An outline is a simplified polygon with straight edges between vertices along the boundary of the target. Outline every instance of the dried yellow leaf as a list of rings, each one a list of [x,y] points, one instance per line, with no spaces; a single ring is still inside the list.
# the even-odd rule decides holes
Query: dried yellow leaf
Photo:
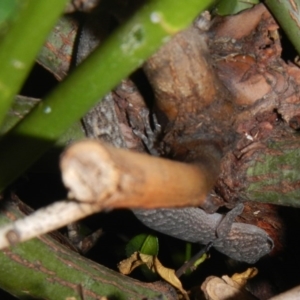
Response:
[[[246,285],[247,281],[252,278],[258,274],[258,269],[253,267],[254,268],[248,268],[245,272],[241,273],[236,273],[232,275],[231,279],[241,286],[242,286]]]
[[[137,267],[144,264],[152,271],[156,273],[163,279],[179,290],[184,297],[184,298],[188,300],[189,298],[186,291],[184,290],[180,281],[175,274],[175,270],[164,267],[160,262],[157,257],[158,256],[154,256],[143,254],[138,252],[134,252],[129,258],[124,260],[120,262],[118,266],[119,270],[122,274],[129,274]]]
[[[130,257],[122,261],[118,264],[118,268],[121,273],[127,275],[131,273],[135,268],[145,263],[139,258],[139,254],[138,252],[134,252]]]

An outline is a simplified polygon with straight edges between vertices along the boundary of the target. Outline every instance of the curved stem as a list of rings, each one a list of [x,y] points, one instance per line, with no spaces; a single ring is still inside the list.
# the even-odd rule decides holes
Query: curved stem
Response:
[[[300,54],[300,42],[299,38],[300,30],[300,1],[298,0],[287,1],[271,0],[266,0],[265,3],[270,10],[273,14],[283,30],[284,30],[286,34],[292,43],[299,54]]]
[[[81,117],[102,97],[125,77],[143,63],[146,58],[150,55],[172,35],[187,26],[198,13],[212,3],[212,0],[200,1],[196,0],[180,1],[165,0],[161,1],[157,0],[151,2],[140,10],[132,19],[113,34],[101,48],[97,50],[74,72],[22,121],[7,134],[0,143],[0,163],[1,167],[0,180],[0,190],[2,190],[36,160],[76,121]]]
[[[14,19],[5,36],[1,41],[0,46],[0,59],[1,63],[0,74],[0,127],[5,117],[5,116],[13,101],[15,96],[21,88],[28,74],[41,47],[45,40],[46,36],[54,25],[68,0],[39,1],[41,0],[24,0],[19,2],[19,9],[16,13]]]

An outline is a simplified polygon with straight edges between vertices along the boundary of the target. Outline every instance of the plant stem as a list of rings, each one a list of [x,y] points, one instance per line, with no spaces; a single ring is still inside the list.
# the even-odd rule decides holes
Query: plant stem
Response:
[[[22,121],[7,134],[0,144],[0,163],[1,167],[0,182],[0,190],[2,190],[45,152],[65,130],[81,117],[102,97],[131,72],[138,67],[161,45],[168,40],[168,36],[172,35],[189,25],[193,18],[202,10],[212,3],[212,0],[201,1],[195,0],[179,1],[166,0],[162,1],[156,0],[145,6],[126,24],[113,34],[101,48],[97,50],[73,73]]]
[[[159,296],[159,299],[171,299],[171,292],[163,292],[159,287],[154,284],[143,283],[120,274],[85,258],[60,243],[68,244],[65,238],[56,232],[52,236],[46,235],[4,250],[0,252],[0,287],[21,299],[65,299],[69,298],[90,300],[95,299],[99,299],[106,296],[110,299],[153,299]],[[7,199],[7,201],[3,201],[0,213],[0,223],[2,226],[24,216],[23,210],[29,210],[19,199]]]
[[[265,3],[270,10],[273,14],[283,30],[284,30],[286,34],[294,46],[299,55],[300,53],[300,30],[299,26],[300,22],[300,0],[287,1],[271,0],[266,0]]]
[[[41,100],[36,98],[32,98],[18,95],[15,99],[10,109],[7,114],[3,124],[2,129],[0,132],[3,135],[11,129],[22,119],[26,116],[33,107],[39,104]],[[72,124],[64,134],[60,136],[60,138],[56,141],[55,146],[63,148],[67,145],[72,141],[79,140],[85,138],[85,134],[80,121],[79,121]]]
[[[0,126],[5,118],[6,113],[10,107],[16,95],[20,89],[34,63],[35,58],[39,51],[44,41],[46,36],[54,25],[68,0],[39,1],[41,0],[25,0],[20,2],[19,8],[14,19],[5,36],[2,40],[0,46],[0,59],[1,63],[0,74]]]

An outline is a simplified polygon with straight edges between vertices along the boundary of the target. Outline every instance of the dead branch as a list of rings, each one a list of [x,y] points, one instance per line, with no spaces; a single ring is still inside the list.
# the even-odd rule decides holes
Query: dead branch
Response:
[[[206,153],[211,153],[212,147],[213,146],[222,152],[234,138],[231,127],[232,120],[235,114],[234,107],[231,102],[231,96],[227,89],[222,84],[216,75],[213,67],[213,63],[208,50],[207,42],[208,38],[207,33],[193,26],[179,33],[169,42],[147,60],[144,66],[144,70],[150,82],[155,94],[155,104],[159,112],[163,114],[167,119],[167,125],[164,129],[165,136],[162,138],[169,146],[172,152],[177,152],[178,145],[184,145],[193,151],[200,145],[201,155],[206,157]],[[199,147],[195,152],[199,153]]]
[[[300,295],[300,286],[297,286],[285,292],[271,298],[268,300],[279,300],[298,299]]]
[[[0,249],[22,242],[64,226],[68,224],[100,211],[117,208],[146,208],[188,206],[206,206],[206,197],[213,184],[206,165],[181,163],[112,147],[96,141],[87,140],[72,145],[64,154],[61,161],[62,174],[64,183],[70,190],[70,196],[79,201],[60,201],[39,210],[30,215],[11,224],[4,226],[0,229]]]
[[[32,214],[22,219],[17,220],[0,228],[0,250],[8,247],[52,231],[73,222],[95,213],[94,207],[89,203],[82,203],[73,201],[69,201],[64,201],[56,202],[44,208],[39,209]]]
[[[197,28],[193,26],[175,35],[171,41],[166,44],[158,51],[148,59],[144,66],[144,70],[154,90],[156,103],[158,107],[167,117],[169,121],[174,121],[179,118],[178,122],[194,122],[193,118],[188,120],[190,116],[194,117],[202,113],[205,108],[210,105],[221,96],[220,90],[220,83],[214,72],[210,56],[207,45],[207,36]]]
[[[186,164],[139,153],[132,152],[122,149],[118,149],[97,141],[91,141],[87,140],[73,145],[64,153],[61,162],[64,183],[70,190],[71,196],[78,200],[88,202],[94,202],[97,209],[128,208],[144,208],[167,207],[190,206],[203,206],[208,193],[213,185],[213,181],[209,175],[211,171],[203,164]]]

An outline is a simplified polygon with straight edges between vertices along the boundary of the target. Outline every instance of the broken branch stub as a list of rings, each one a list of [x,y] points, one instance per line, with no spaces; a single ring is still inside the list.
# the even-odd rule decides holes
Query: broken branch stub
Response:
[[[170,122],[180,119],[186,120],[189,115],[195,116],[199,114],[219,97],[219,89],[223,90],[214,72],[209,55],[206,35],[197,28],[193,26],[178,33],[174,37],[147,60],[143,67],[144,71],[150,82],[155,94],[156,105],[166,116]]]
[[[97,141],[86,140],[74,144],[67,149],[63,155],[61,161],[61,166],[63,181],[66,186],[70,191],[70,196],[80,201],[84,201],[92,203],[96,210],[118,208],[145,208],[191,206],[204,206],[206,197],[211,188],[213,183],[210,179],[209,173],[210,171],[205,165],[197,164],[187,164],[166,159],[155,157],[145,154],[137,153],[122,149],[118,149]]]

